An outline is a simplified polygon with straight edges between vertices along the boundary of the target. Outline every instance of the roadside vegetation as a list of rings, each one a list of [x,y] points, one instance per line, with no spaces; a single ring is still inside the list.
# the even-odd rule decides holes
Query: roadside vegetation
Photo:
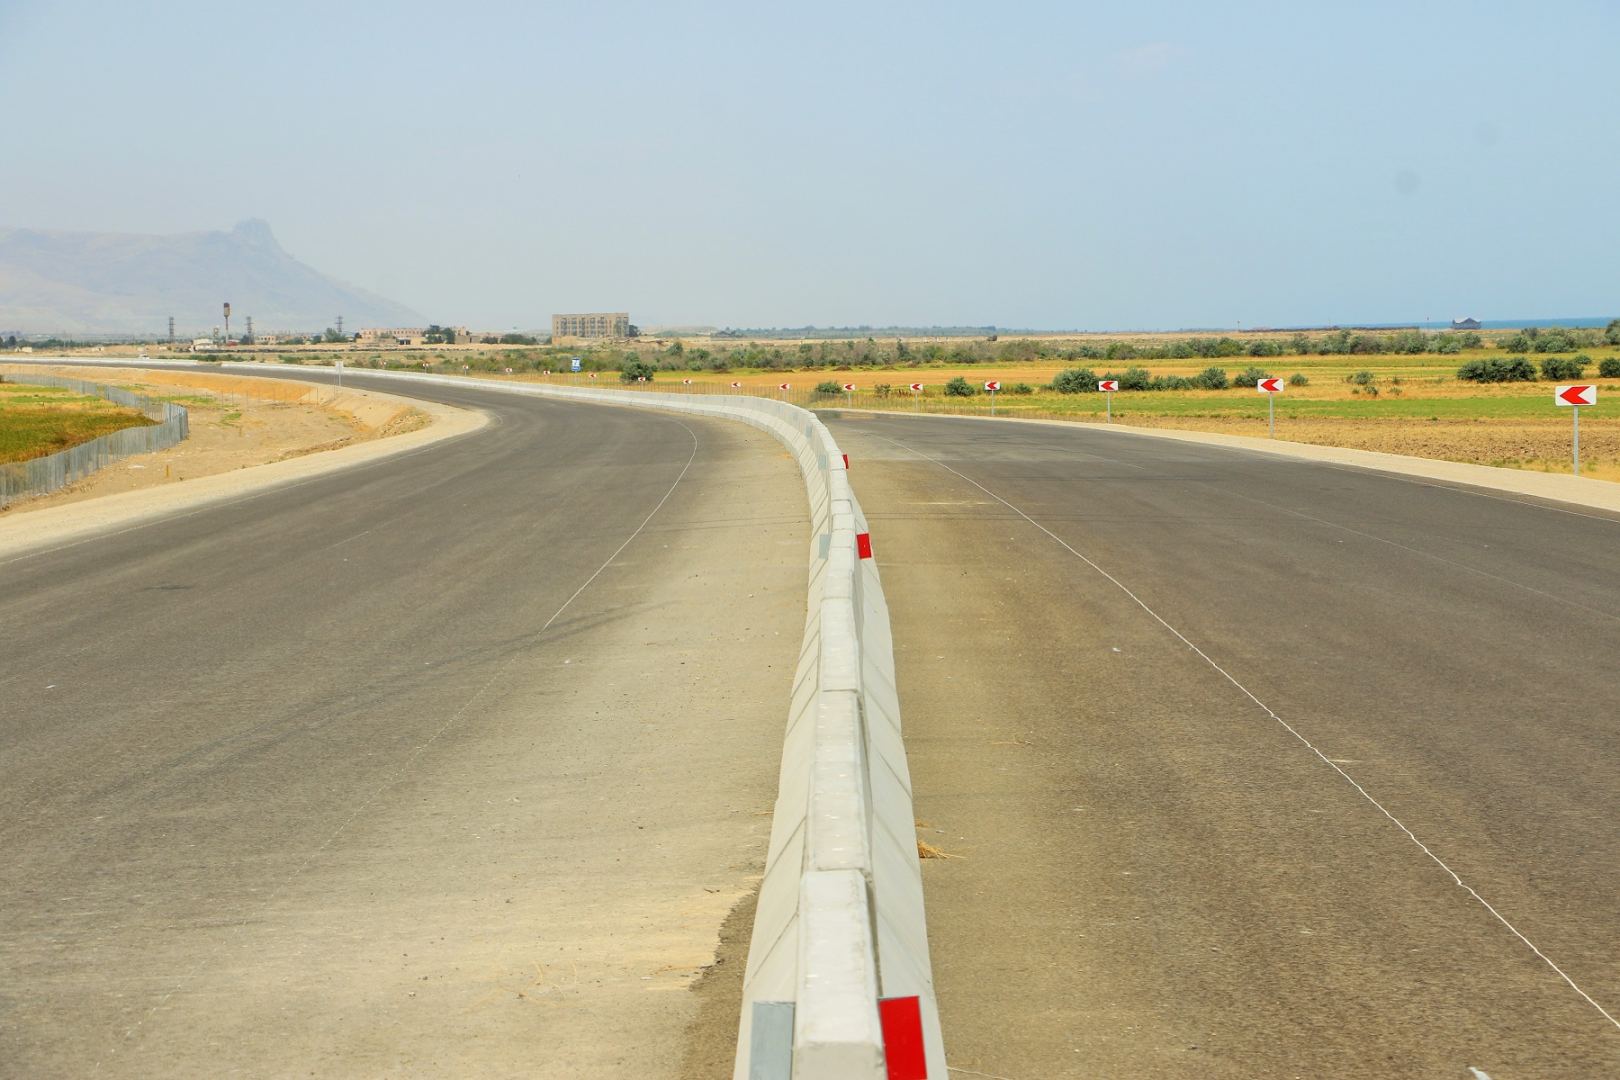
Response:
[[[113,404],[100,398],[78,395],[62,388],[10,383],[0,380],[0,463],[21,461],[54,453],[118,430],[156,423],[138,411]]]
[[[518,343],[367,350],[348,345],[232,351],[235,356],[294,364],[327,364],[339,358],[349,367],[473,374],[641,389],[758,394],[814,407],[969,413],[989,412],[985,381],[1002,380],[995,411],[1003,416],[1103,421],[1106,407],[1096,382],[1117,378],[1111,413],[1115,423],[1265,435],[1266,400],[1254,387],[1260,378],[1279,377],[1288,385],[1275,401],[1279,438],[1528,468],[1568,469],[1569,412],[1552,405],[1551,384],[1585,379],[1620,380],[1620,318],[1602,327],[1471,331],[1353,330],[1180,334],[906,337],[788,337],[753,341],[736,335],[563,345]],[[1620,387],[1615,384],[1582,417],[1583,473],[1620,477]],[[576,357],[581,373],[568,373]]]

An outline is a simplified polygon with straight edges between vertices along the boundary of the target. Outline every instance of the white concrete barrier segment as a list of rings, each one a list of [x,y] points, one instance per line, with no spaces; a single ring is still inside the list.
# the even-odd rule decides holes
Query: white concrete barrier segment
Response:
[[[846,459],[825,426],[809,411],[772,399],[564,387],[390,371],[366,371],[367,376],[665,410],[737,420],[772,434],[795,456],[805,481],[811,519],[807,618],[789,709],[772,830],[746,966],[734,1080],[776,1079],[789,1059],[794,1080],[883,1080],[887,1075],[879,999],[918,997],[928,1078],[948,1080],[930,963],[909,774],[905,759],[888,612],[874,558],[862,558],[857,540],[870,534],[848,480]],[[791,1054],[781,1045],[791,1013]],[[252,370],[260,365],[225,363],[217,367]],[[191,362],[158,364],[139,365],[203,368]]]

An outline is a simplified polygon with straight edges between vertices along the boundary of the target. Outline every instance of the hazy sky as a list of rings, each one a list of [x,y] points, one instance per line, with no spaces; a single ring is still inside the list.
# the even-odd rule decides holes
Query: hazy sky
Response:
[[[1005,327],[1120,329],[1608,314],[1614,312],[1620,138],[1619,5],[1607,2],[1407,3],[508,3],[104,2],[0,0],[0,225],[151,232],[224,228],[263,216],[289,251],[320,269],[409,304],[434,320],[489,328],[546,324],[552,311],[628,309],[639,324],[993,324]]]

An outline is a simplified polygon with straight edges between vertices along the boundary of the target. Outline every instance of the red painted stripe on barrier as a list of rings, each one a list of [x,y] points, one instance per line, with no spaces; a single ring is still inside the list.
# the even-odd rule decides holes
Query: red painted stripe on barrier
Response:
[[[869,559],[873,557],[871,539],[869,533],[859,533],[856,537],[858,555],[859,559]]]
[[[927,1068],[924,1049],[919,997],[880,999],[879,1006],[888,1080],[927,1080]]]
[[[849,468],[849,455],[845,452],[842,456],[845,469],[848,470]]]

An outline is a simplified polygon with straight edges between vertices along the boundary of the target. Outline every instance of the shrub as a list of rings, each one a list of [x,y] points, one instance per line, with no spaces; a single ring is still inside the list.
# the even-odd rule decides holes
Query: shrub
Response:
[[[1070,394],[1097,391],[1098,376],[1091,368],[1071,368],[1058,373],[1051,382],[1051,388],[1060,393]]]
[[[634,383],[639,379],[643,379],[648,382],[652,382],[655,375],[655,370],[653,366],[643,361],[635,359],[629,359],[622,364],[619,378],[622,383]]]
[[[945,396],[960,397],[970,397],[977,393],[977,389],[962,376],[956,376],[947,382],[943,388]]]
[[[1015,395],[1032,395],[1034,392],[1034,387],[1027,383],[1023,382],[1019,382],[1011,385],[1007,388],[1008,392]]]
[[[884,398],[891,396],[894,392],[894,385],[885,383],[874,384],[874,392],[877,397]]]
[[[1309,384],[1309,379],[1306,374],[1299,372],[1295,372],[1288,377],[1288,385],[1296,387],[1305,386]]]
[[[1599,375],[1604,378],[1620,378],[1620,357],[1609,357],[1601,361],[1599,367]]]
[[[1238,374],[1233,380],[1233,386],[1253,388],[1261,380],[1273,377],[1270,373],[1260,368],[1251,365]]]
[[[1544,332],[1534,342],[1534,351],[1541,353],[1555,353],[1572,351],[1579,346],[1574,335],[1561,327]]]
[[[1177,375],[1167,375],[1154,378],[1150,385],[1150,389],[1159,390],[1183,390],[1195,388],[1194,381],[1190,378]]]
[[[1199,388],[1215,390],[1227,389],[1231,383],[1226,369],[1211,366],[1192,378],[1193,383]]]
[[[842,392],[842,387],[840,383],[830,380],[819,382],[814,388],[816,393],[821,394],[835,395]]]
[[[1566,379],[1579,379],[1590,362],[1591,357],[1582,354],[1572,357],[1548,357],[1542,361],[1540,366],[1542,377],[1551,381]]]
[[[1376,380],[1375,374],[1369,370],[1360,370],[1350,375],[1346,376],[1346,381],[1360,387],[1364,387],[1372,385]]]
[[[1461,380],[1481,383],[1535,381],[1536,373],[1528,359],[1522,356],[1502,358],[1492,357],[1467,361],[1458,368],[1457,377]]]
[[[1118,376],[1121,390],[1129,390],[1136,391],[1153,389],[1153,380],[1151,375],[1146,369],[1134,365]],[[1105,378],[1113,378],[1117,377],[1111,374]]]

